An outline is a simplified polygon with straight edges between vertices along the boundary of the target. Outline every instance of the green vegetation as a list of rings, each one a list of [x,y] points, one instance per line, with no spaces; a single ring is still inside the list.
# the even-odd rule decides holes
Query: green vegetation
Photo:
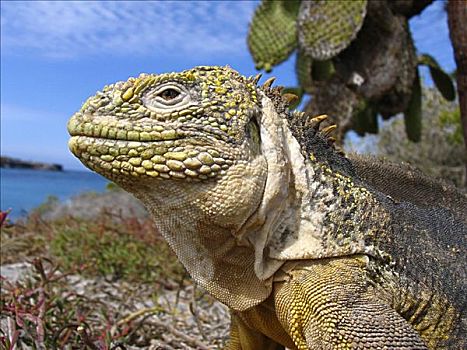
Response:
[[[383,123],[378,136],[366,136],[349,146],[352,148],[362,148],[357,145],[375,145],[377,154],[395,162],[407,162],[417,167],[426,174],[452,183],[461,188],[465,187],[463,168],[466,156],[463,144],[462,130],[459,105],[456,101],[452,102],[446,101],[435,88],[422,87],[422,118],[424,124],[420,134],[420,142],[416,144],[410,141],[404,132],[405,126],[403,118],[399,117]]]
[[[164,312],[170,312],[157,305],[157,297],[162,286],[186,284],[184,270],[162,237],[158,235],[149,219],[125,218],[103,213],[95,220],[85,220],[69,217],[47,222],[40,216],[54,199],[50,199],[25,220],[14,224],[4,219],[1,234],[1,265],[29,262],[33,265],[26,277],[17,281],[2,280],[2,292],[0,302],[0,318],[8,327],[8,332],[0,328],[0,348],[9,349],[31,347],[35,349],[61,349],[71,345],[70,349],[124,349],[123,344],[142,344],[149,347],[148,338],[142,343],[145,332],[143,322],[135,322],[131,314],[132,308],[126,304],[136,300],[153,300],[153,307],[142,311],[138,316]],[[81,281],[74,284],[70,281]]]
[[[50,222],[42,220],[41,216],[52,201],[54,204],[57,199],[49,200],[35,211],[27,219],[9,227],[2,228],[2,253],[1,264],[23,261],[28,257],[45,256],[59,265],[64,271],[68,271],[78,266],[87,265],[84,274],[95,276],[105,276],[112,279],[123,279],[140,283],[152,282],[159,279],[177,278],[183,273],[183,269],[166,243],[156,231],[150,219],[126,218],[114,216],[105,212],[96,220],[84,220],[72,217],[67,217]]]
[[[439,65],[432,56],[425,54],[417,56],[409,26],[409,19],[423,11],[430,1],[397,2],[388,0],[374,1],[359,0],[347,1],[317,1],[263,0],[256,10],[250,24],[248,36],[248,46],[257,68],[269,72],[277,65],[296,53],[296,75],[299,86],[285,89],[286,93],[295,93],[299,100],[291,107],[295,108],[306,94],[312,95],[304,110],[310,115],[328,114],[332,122],[338,124],[337,139],[340,143],[349,129],[361,134],[378,132],[375,122],[378,114],[387,120],[400,113],[404,114],[405,130],[409,139],[414,142],[420,141],[422,128],[420,82],[418,66],[427,66],[435,85],[447,101],[454,101],[456,94],[452,79]]]
[[[57,262],[66,270],[71,269],[76,266],[88,266],[85,270],[86,274],[107,276],[113,279],[123,279],[140,283],[150,283],[157,280],[169,278],[180,275],[183,271],[172,252],[160,235],[156,235],[152,223],[148,220],[142,222],[136,219],[118,220],[108,220],[105,216],[97,222],[86,222],[75,220],[66,220],[54,223],[52,237],[50,241],[50,253],[55,257]]]
[[[68,289],[64,283],[67,274],[58,272],[58,268],[50,260],[37,258],[32,261],[34,268],[32,278],[12,284],[7,281],[3,282],[2,298],[0,302],[2,318],[7,317],[9,325],[10,334],[2,334],[0,340],[3,348],[8,349],[30,347],[34,349],[62,349],[65,344],[75,344],[87,349],[106,349],[113,338],[110,331],[111,320],[105,318],[105,313],[102,307],[83,295],[79,295]],[[101,321],[101,326],[96,323]]]
[[[458,145],[462,145],[463,141],[462,128],[461,122],[460,109],[458,108],[451,111],[445,110],[441,112],[439,119],[441,127],[447,131],[447,139],[453,144]]]

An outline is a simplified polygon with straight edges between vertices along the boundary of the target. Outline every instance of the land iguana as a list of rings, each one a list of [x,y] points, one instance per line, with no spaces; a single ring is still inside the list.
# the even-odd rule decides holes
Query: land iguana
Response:
[[[405,182],[406,169],[356,157],[353,161],[337,151],[327,135],[333,127],[319,128],[324,116],[308,117],[299,111],[289,112],[288,105],[293,96],[281,93],[281,87],[272,87],[272,78],[259,86],[259,76],[246,78],[229,67],[203,66],[177,73],[146,74],[107,86],[87,101],[68,123],[70,149],[86,166],[113,181],[142,201],[153,216],[156,225],[194,280],[216,298],[231,309],[232,319],[229,349],[466,349],[466,266],[467,196],[453,188],[421,177]],[[418,184],[412,194],[409,187]]]

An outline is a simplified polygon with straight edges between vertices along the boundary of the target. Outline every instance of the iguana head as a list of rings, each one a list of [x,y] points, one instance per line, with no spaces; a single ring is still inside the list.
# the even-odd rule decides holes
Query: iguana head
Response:
[[[225,226],[241,226],[259,204],[266,178],[266,161],[260,155],[260,138],[258,124],[260,98],[255,83],[227,67],[199,67],[178,73],[142,75],[108,86],[86,101],[79,112],[72,117],[68,124],[68,130],[72,137],[69,142],[70,149],[86,166],[115,182],[139,197],[153,194],[164,199],[172,195],[166,191],[184,192],[190,201],[198,199],[203,207],[205,220]]]
[[[69,145],[73,153],[81,159],[86,166],[119,183],[160,180],[167,181],[201,182],[224,176],[228,168],[234,163],[242,162],[258,153],[259,141],[257,122],[254,116],[259,112],[256,85],[229,68],[211,67],[199,67],[185,72],[156,75],[144,74],[106,87],[86,101],[81,109],[69,122],[68,129],[72,137]]]

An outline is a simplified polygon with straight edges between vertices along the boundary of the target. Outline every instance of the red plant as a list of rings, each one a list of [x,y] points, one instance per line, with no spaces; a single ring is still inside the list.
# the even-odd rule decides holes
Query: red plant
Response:
[[[0,210],[0,227],[2,227],[5,222],[6,222],[8,214],[11,212],[11,209],[9,209],[5,211]]]

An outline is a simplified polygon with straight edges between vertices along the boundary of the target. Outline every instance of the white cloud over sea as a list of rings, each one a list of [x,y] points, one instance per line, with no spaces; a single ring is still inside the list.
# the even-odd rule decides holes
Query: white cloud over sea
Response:
[[[126,56],[133,55],[147,55],[156,56],[160,53],[171,53],[200,55],[233,54],[246,49],[246,36],[248,25],[257,2],[244,1],[238,2],[158,1],[35,1],[2,1],[1,8],[2,53],[9,54],[31,52],[42,57],[66,59],[98,55]]]

